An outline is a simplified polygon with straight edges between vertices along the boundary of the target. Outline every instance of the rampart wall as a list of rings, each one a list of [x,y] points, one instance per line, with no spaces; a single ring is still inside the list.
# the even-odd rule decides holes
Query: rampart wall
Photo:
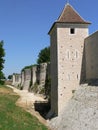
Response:
[[[94,33],[85,39],[85,50],[86,64],[86,80],[89,80],[98,79],[98,59],[97,61],[98,57],[98,39],[97,41],[98,35],[98,31]]]
[[[45,85],[47,74],[50,78],[50,63],[46,64],[48,63],[42,63],[42,64],[34,66],[30,67],[32,68],[25,69],[20,73],[22,74],[13,74],[13,80],[12,85],[16,87],[19,86],[24,90],[29,90],[32,85],[33,87],[36,82],[40,87],[43,87]]]

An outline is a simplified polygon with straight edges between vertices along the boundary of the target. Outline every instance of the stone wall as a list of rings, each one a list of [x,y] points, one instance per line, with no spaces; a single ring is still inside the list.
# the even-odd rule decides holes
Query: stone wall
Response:
[[[37,81],[37,66],[33,66],[32,69],[32,85],[34,85]]]
[[[98,57],[98,31],[88,37],[86,38],[85,43],[85,54],[86,56],[85,55],[86,59],[86,80],[89,80],[98,79],[98,59],[97,61]]]
[[[81,67],[83,54],[84,44],[84,40],[88,35],[88,25],[82,24],[68,24],[64,23],[60,24],[61,23],[56,23],[56,24],[50,33],[51,49],[51,74],[52,78],[51,87],[52,91],[51,92],[51,111],[57,115],[59,115],[63,108],[67,103],[72,96],[72,91],[76,89],[79,86],[81,78]],[[71,34],[70,31],[71,27],[75,29],[75,34]]]
[[[29,90],[31,86],[32,88],[35,84],[36,82],[40,87],[44,87],[46,80],[47,74],[50,78],[50,63],[46,64],[48,63],[41,63],[43,64],[32,66],[31,68],[25,69],[21,72],[20,77],[18,82],[17,79],[18,81],[17,76],[18,76],[20,75],[13,74],[13,81],[12,85],[17,86],[17,84],[20,84],[22,89],[25,90]]]
[[[38,68],[37,77],[38,75],[37,80],[39,85],[44,86],[45,85],[46,75],[47,71],[46,73],[47,69],[47,63],[43,63],[39,65]]]
[[[21,82],[21,74],[14,73],[12,79],[12,85],[16,87],[19,86],[20,86]]]
[[[30,86],[31,78],[32,77],[31,74],[31,69],[25,69],[24,72],[24,79],[23,88],[24,90],[28,90]]]
[[[24,76],[24,71],[22,71],[21,74],[21,85],[23,88],[24,84],[24,82],[25,78],[24,80],[25,74]]]

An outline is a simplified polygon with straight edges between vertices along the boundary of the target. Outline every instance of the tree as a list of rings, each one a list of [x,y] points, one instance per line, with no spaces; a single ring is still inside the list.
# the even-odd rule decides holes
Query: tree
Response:
[[[26,69],[30,69],[34,66],[38,66],[35,64],[27,66],[26,66],[20,71],[24,71]]]
[[[50,47],[45,47],[47,48],[42,49],[39,53],[37,61],[38,64],[43,63],[51,62],[50,61]]]
[[[4,80],[4,75],[2,71],[4,67],[4,63],[5,59],[4,61],[5,51],[3,47],[4,43],[2,40],[0,43],[0,84],[2,81],[3,78]]]
[[[8,78],[9,80],[12,79],[12,75],[9,75]]]

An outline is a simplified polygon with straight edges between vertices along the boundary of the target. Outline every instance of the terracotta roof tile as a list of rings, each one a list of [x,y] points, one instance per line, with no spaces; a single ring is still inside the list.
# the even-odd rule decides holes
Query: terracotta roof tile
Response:
[[[84,23],[87,24],[85,23],[89,24],[90,24],[90,23],[86,21],[75,11],[71,5],[67,4],[66,6],[65,4],[65,7],[62,12],[57,21],[57,22],[61,22],[72,23]]]
[[[70,4],[69,4],[65,5],[65,6],[61,14],[57,20],[56,22],[55,21],[48,33],[49,34],[56,23],[66,23],[71,24],[71,23],[74,24],[89,24],[87,25],[91,24],[91,23],[84,20],[75,10]]]

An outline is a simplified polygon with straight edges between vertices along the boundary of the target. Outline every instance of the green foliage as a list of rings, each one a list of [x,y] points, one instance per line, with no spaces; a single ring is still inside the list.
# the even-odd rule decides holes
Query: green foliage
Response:
[[[35,93],[39,92],[38,91],[38,83],[34,82],[36,83],[32,86],[31,90]]]
[[[8,88],[8,89],[5,87],[0,86],[0,130],[48,130],[45,126],[38,121],[38,119],[37,119],[33,116],[27,112],[23,109],[17,106],[15,105],[17,104],[15,104],[17,100],[20,97],[18,96],[14,93],[13,92],[12,90]]]
[[[12,75],[10,75],[9,74],[8,79],[12,79]]]
[[[6,77],[5,79],[5,77],[2,71],[0,71],[0,85],[4,85]]]
[[[50,47],[45,47],[47,48],[42,49],[39,54],[38,57],[37,62],[38,64],[43,63],[51,62],[50,61]]]
[[[1,70],[5,67],[3,66],[5,59],[4,61],[5,52],[3,46],[4,42],[2,40],[0,43],[0,70]]]
[[[45,94],[45,90],[44,86],[40,89],[39,94],[43,94],[44,95]]]
[[[2,40],[0,43],[0,82],[2,85],[1,81],[2,83],[2,79],[4,79],[4,75],[2,71],[2,70],[4,67],[4,63],[5,59],[4,61],[5,51],[3,47],[4,42]]]
[[[0,85],[4,85],[5,83],[5,81],[4,80],[0,80]]]
[[[26,69],[30,69],[34,66],[36,66],[36,64],[32,65],[26,66],[20,71],[24,71]]]

